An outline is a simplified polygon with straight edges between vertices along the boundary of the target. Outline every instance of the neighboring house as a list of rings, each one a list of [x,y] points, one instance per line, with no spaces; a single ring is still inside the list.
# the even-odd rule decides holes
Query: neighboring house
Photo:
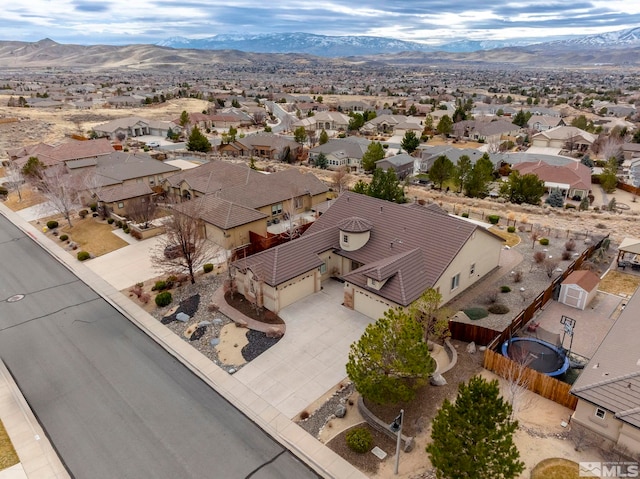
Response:
[[[560,190],[566,198],[578,197],[582,198],[588,195],[591,190],[591,169],[579,162],[573,162],[569,164],[561,166],[550,165],[542,161],[535,162],[524,162],[513,165],[512,169],[519,171],[521,175],[532,173],[536,175],[540,180],[544,181],[545,186],[550,192],[554,190]]]
[[[395,171],[397,178],[401,180],[414,173],[415,158],[407,154],[401,154],[385,158],[376,162],[374,167],[380,168],[386,172],[390,169]]]
[[[313,116],[309,118],[311,120],[305,128],[312,131],[322,131],[323,129],[328,132],[335,131],[346,131],[348,128],[350,118],[348,115],[335,111],[320,111]]]
[[[136,137],[146,135],[151,135],[163,137],[167,137],[169,130],[175,126],[171,122],[154,120],[149,120],[139,117],[135,116],[113,120],[93,127],[93,130],[99,138],[105,137],[111,140],[116,140],[120,134],[126,138]]]
[[[540,147],[553,148],[583,151],[587,151],[593,144],[597,137],[594,135],[578,128],[570,126],[559,126],[543,131],[532,136],[531,141],[533,147]]]
[[[346,165],[352,171],[358,170],[361,166],[362,157],[367,150],[371,142],[365,138],[357,137],[353,136],[342,139],[331,139],[326,143],[313,148],[309,152],[309,162],[315,162],[320,153],[324,153],[328,161],[328,169],[335,170]]]
[[[431,287],[439,291],[444,304],[497,267],[503,243],[501,239],[483,228],[459,218],[448,215],[436,205],[401,205],[346,191],[337,198],[300,238],[237,261],[231,267],[239,292],[260,305],[275,312],[320,290],[324,281],[336,278],[344,282],[344,305],[374,319],[380,318],[388,308],[407,307]]]
[[[627,183],[637,188],[640,187],[640,157],[639,157],[628,160],[624,160],[622,165],[623,171],[623,180]]]
[[[270,174],[265,174],[254,170],[243,164],[235,164],[222,161],[212,161],[198,167],[178,173],[165,179],[163,185],[166,191],[184,199],[207,198],[201,201],[201,218],[206,224],[207,237],[229,250],[245,246],[249,241],[249,231],[266,236],[269,223],[282,221],[287,215],[295,216],[310,211],[327,200],[328,187],[311,173],[303,173],[296,169],[290,169]]]
[[[293,157],[297,159],[302,152],[302,146],[298,143],[292,140],[270,133],[256,133],[258,134],[248,135],[233,142],[225,144],[221,144],[218,149],[220,155],[237,157],[239,156],[252,157],[250,156],[273,160],[281,160],[280,156],[288,149]]]
[[[467,138],[470,140],[488,143],[498,143],[509,137],[515,137],[520,131],[520,127],[508,120],[498,119],[494,119],[487,121],[487,119],[465,120],[454,124],[454,128],[453,135],[458,137]]]
[[[419,172],[428,172],[436,159],[441,156],[445,156],[456,165],[462,155],[468,156],[472,164],[475,164],[485,153],[477,149],[467,148],[456,148],[447,145],[435,146],[426,145],[422,150],[419,162]],[[500,165],[500,155],[493,154],[489,154],[490,159],[496,168]]]
[[[107,210],[115,213],[120,216],[127,216],[129,213],[128,207],[132,201],[140,199],[143,201],[153,201],[152,197],[154,193],[147,182],[140,183],[118,184],[99,189],[95,194],[95,198],[100,206],[107,208]]]
[[[361,113],[368,110],[372,110],[373,108],[369,103],[362,101],[353,100],[355,101],[348,101],[340,102],[338,106],[338,110],[345,112],[354,112]]]
[[[558,302],[559,302],[578,309],[584,310],[596,296],[600,278],[594,273],[588,270],[575,270],[562,282]]]
[[[70,140],[54,146],[44,143],[40,143],[14,149],[6,150],[10,161],[14,162],[17,166],[22,167],[26,164],[30,157],[37,157],[46,167],[74,160],[87,159],[96,159],[102,156],[109,155],[115,151],[108,139],[97,139],[84,141],[74,140]]]
[[[396,127],[401,124],[405,125],[405,131],[407,127],[406,124],[409,117],[402,115],[396,115],[387,114],[378,116],[366,122],[361,129],[361,132],[367,134],[394,134]],[[419,123],[420,119],[414,119]]]
[[[577,407],[571,418],[572,423],[581,425],[618,447],[635,455],[640,454],[640,363],[638,345],[638,311],[640,311],[640,291],[637,291],[628,302],[594,354],[573,385],[571,393],[578,398]]]
[[[565,126],[563,119],[557,116],[543,115],[532,115],[528,121],[527,126],[531,129],[538,131],[538,132],[548,130],[555,127],[560,126]]]

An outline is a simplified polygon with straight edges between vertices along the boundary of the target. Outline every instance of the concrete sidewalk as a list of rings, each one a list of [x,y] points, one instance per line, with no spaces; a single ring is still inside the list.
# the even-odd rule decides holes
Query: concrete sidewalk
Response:
[[[122,294],[111,284],[100,277],[86,265],[78,261],[41,232],[33,227],[14,212],[0,204],[0,212],[50,253],[55,258],[65,265],[84,282],[111,304],[174,357],[180,361],[276,440],[310,466],[320,475],[327,478],[352,479],[365,479],[367,476],[302,429],[261,395],[261,391],[254,391],[235,376],[231,376],[194,348]],[[7,412],[0,408],[0,417],[4,421]],[[346,346],[349,339],[343,338],[341,345]],[[28,475],[29,479],[33,477],[42,477]],[[288,327],[287,335],[291,334]],[[43,454],[42,461],[47,457]]]

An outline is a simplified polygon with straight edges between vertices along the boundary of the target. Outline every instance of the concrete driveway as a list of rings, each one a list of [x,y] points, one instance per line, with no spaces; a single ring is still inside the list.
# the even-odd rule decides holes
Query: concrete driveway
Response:
[[[286,332],[283,338],[274,346],[239,370],[233,377],[237,379],[288,418],[293,418],[311,404],[346,378],[346,365],[350,345],[359,339],[367,325],[375,321],[341,305],[343,297],[343,284],[335,280],[328,280],[323,283],[323,290],[285,308],[278,314],[286,323]]]

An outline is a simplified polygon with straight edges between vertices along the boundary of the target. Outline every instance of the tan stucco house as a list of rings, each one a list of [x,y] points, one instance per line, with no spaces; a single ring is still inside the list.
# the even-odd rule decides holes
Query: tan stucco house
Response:
[[[556,190],[560,190],[566,198],[578,197],[583,198],[587,196],[591,190],[591,169],[585,165],[577,161],[572,162],[564,165],[552,165],[540,160],[541,161],[523,162],[515,164],[512,169],[519,171],[521,175],[530,174],[534,174],[542,181],[549,192]]]
[[[448,215],[437,206],[401,205],[350,192],[339,196],[300,238],[237,261],[232,266],[238,292],[268,309],[275,312],[321,289],[323,281],[336,279],[344,283],[344,305],[375,319],[381,317],[388,308],[407,307],[429,288],[439,290],[444,304],[498,266],[502,240],[485,229],[462,219]]]
[[[571,422],[582,425],[610,443],[635,455],[640,454],[640,351],[638,347],[638,311],[640,311],[640,292],[636,292],[609,331],[589,362],[573,385],[571,393],[579,399]]]

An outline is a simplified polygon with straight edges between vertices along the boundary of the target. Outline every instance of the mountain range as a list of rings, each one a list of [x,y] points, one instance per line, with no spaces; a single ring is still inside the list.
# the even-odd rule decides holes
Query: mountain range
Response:
[[[244,34],[222,34],[200,39],[191,39],[183,37],[172,37],[157,43],[158,46],[184,49],[223,50],[227,49],[259,53],[301,53],[327,57],[339,57],[411,52],[435,52],[466,53],[512,47],[526,47],[543,43],[535,40],[489,40],[483,41],[461,40],[436,46],[382,37],[366,36],[332,36],[296,32],[290,33]],[[587,36],[572,37],[545,43],[556,49],[567,48],[591,48],[596,47],[619,48],[640,47],[640,27],[636,28]]]

